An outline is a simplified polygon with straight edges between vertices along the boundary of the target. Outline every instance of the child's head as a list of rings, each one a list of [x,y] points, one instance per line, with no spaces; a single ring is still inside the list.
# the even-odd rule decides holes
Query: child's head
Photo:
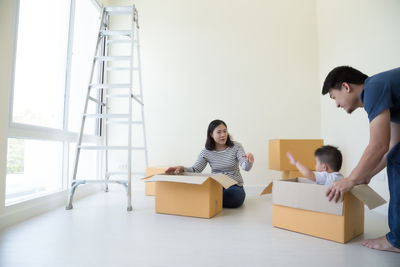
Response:
[[[325,145],[317,149],[314,154],[316,159],[316,165],[315,167],[316,171],[338,172],[341,168],[342,164],[342,155],[338,148],[329,145]]]

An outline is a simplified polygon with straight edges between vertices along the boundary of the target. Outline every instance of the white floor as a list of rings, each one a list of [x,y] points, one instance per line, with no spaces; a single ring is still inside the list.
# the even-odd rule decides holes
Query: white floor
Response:
[[[366,211],[365,234],[346,244],[341,244],[272,227],[271,222],[271,196],[258,196],[260,189],[251,188],[247,189],[247,197],[244,206],[238,209],[226,209],[212,219],[207,219],[155,214],[153,197],[145,197],[141,191],[134,194],[134,212],[126,212],[126,200],[119,187],[114,187],[107,193],[99,193],[74,203],[74,210],[67,211],[61,208],[0,231],[0,266],[11,267],[28,266],[32,267],[93,266],[121,267],[126,266],[282,266],[400,266],[400,254],[367,249],[360,244],[361,239],[381,236],[387,232],[387,217],[372,211]]]

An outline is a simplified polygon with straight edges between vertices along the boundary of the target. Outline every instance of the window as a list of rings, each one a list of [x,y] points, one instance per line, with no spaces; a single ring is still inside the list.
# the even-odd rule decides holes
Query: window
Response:
[[[6,193],[6,206],[11,204],[58,191],[65,190],[70,182],[68,178],[71,172],[75,148],[91,67],[99,25],[99,11],[91,0],[39,0],[35,1],[25,0],[19,0],[19,6],[15,64],[14,69],[14,85],[11,95],[7,160]],[[94,135],[95,131],[95,123],[91,127],[87,127],[85,142],[97,142],[99,138]],[[83,158],[91,165],[97,164],[96,157]]]

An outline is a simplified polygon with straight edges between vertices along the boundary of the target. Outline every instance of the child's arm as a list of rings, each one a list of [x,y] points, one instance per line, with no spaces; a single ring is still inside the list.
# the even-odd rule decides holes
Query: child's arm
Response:
[[[287,152],[287,156],[289,159],[291,164],[296,166],[297,169],[301,172],[303,176],[315,182],[316,180],[316,178],[314,172],[313,172],[304,165],[295,159],[291,153],[289,152]]]

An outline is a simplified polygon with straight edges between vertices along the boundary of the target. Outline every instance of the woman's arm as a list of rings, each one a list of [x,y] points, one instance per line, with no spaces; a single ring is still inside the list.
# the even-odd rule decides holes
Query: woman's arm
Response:
[[[248,171],[252,168],[254,160],[254,157],[252,153],[248,153],[246,154],[243,148],[240,143],[237,143],[238,148],[236,156],[242,169],[246,171]]]

